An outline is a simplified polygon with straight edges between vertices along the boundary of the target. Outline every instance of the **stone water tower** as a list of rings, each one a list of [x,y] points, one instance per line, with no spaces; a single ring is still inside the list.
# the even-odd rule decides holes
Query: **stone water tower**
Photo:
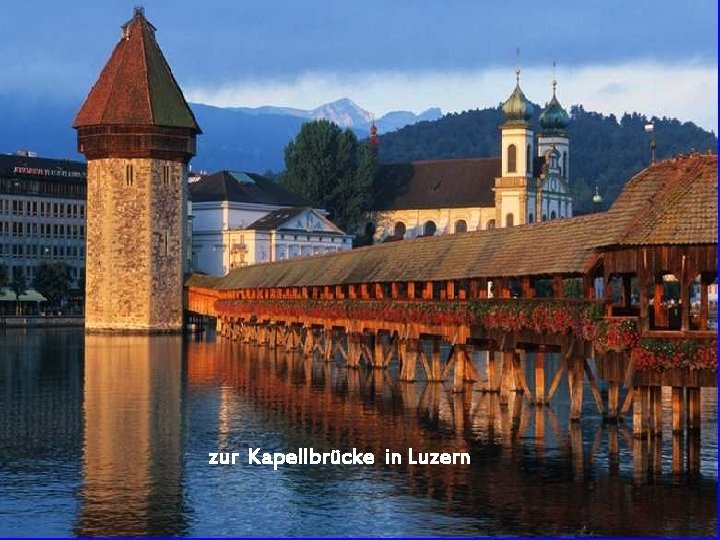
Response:
[[[183,264],[185,259],[187,206],[187,164],[196,151],[196,137],[201,131],[156,41],[154,26],[147,21],[142,8],[135,8],[133,18],[123,25],[120,39],[72,124],[78,134],[78,150],[86,156],[88,163],[85,331],[173,332],[182,331],[183,309]]]

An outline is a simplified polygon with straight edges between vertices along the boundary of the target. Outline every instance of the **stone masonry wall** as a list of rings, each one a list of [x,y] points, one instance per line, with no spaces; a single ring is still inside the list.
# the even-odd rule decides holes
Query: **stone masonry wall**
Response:
[[[185,167],[182,163],[153,159],[106,158],[88,161],[87,243],[86,282],[86,330],[94,331],[180,331],[182,327],[182,270],[184,185],[187,181]],[[128,166],[132,166],[132,182],[128,180]],[[164,175],[165,166],[170,167],[167,182]]]

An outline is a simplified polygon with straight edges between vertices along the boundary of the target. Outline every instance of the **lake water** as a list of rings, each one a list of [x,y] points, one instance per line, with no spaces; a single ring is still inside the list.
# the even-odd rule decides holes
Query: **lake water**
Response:
[[[717,399],[715,390],[702,390],[703,423],[700,440],[686,440],[683,473],[672,473],[672,441],[668,425],[661,443],[643,447],[632,440],[631,425],[604,425],[586,388],[583,421],[578,425],[569,424],[567,386],[562,384],[550,407],[530,407],[513,394],[508,408],[499,408],[496,395],[473,392],[454,394],[440,384],[396,383],[395,370],[353,370],[304,359],[301,355],[227,342],[183,340],[177,337],[85,337],[81,329],[0,330],[0,536],[127,535],[271,536],[346,535],[381,536],[416,535],[571,535],[714,536],[717,531]],[[376,465],[272,466],[248,465],[247,452],[250,447],[269,452],[290,452],[310,447],[320,451],[360,449],[375,454]],[[407,447],[420,451],[468,452],[472,465],[407,465]],[[208,465],[208,452],[240,452],[237,465]],[[403,464],[385,465],[385,449],[402,454]],[[638,452],[651,455],[648,463],[639,463]],[[549,374],[559,359],[548,358]]]

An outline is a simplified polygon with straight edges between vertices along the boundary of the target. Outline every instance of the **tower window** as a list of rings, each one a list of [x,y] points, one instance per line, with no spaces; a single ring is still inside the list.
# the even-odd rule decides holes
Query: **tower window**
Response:
[[[424,236],[433,236],[435,233],[437,228],[435,222],[431,220],[430,220],[425,223],[423,232]]]
[[[514,224],[514,217],[513,213],[508,213],[506,216],[506,227],[512,227]]]
[[[127,166],[126,164],[126,185],[128,186],[132,186],[133,184],[134,178],[134,174],[133,165],[128,164]]]
[[[507,172],[512,173],[516,172],[517,168],[517,150],[515,144],[509,144],[507,151]]]
[[[533,223],[534,221],[534,217],[533,213],[530,213],[528,217],[528,221],[529,223]]]
[[[167,187],[170,183],[170,167],[166,164],[163,168],[163,185]]]
[[[397,238],[404,238],[404,237],[406,233],[406,226],[403,221],[402,223],[401,221],[395,224],[394,229],[394,236]]]
[[[531,146],[532,145],[528,144],[526,150],[526,167],[527,173],[528,175],[532,175],[532,157]]]
[[[556,219],[557,215],[555,210],[553,210],[552,212],[551,210],[550,219],[552,220]]]
[[[486,229],[489,230],[495,229],[496,225],[496,223],[495,219],[491,219],[487,222]]]
[[[467,222],[462,219],[455,222],[455,233],[462,233],[467,232]]]
[[[561,175],[563,178],[567,178],[567,152],[563,152],[562,164],[562,168]]]

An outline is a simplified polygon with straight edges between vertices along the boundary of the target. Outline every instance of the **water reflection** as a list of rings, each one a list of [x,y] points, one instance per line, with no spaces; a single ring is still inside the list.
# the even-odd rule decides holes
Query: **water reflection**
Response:
[[[533,407],[511,392],[507,406],[500,406],[498,394],[475,392],[455,394],[442,384],[398,383],[394,366],[389,370],[352,370],[292,354],[228,342],[184,342],[173,337],[84,337],[80,331],[10,332],[0,336],[0,512],[0,535],[137,535],[252,536],[367,535],[371,536],[486,535],[715,535],[717,528],[717,400],[713,391],[703,392],[704,415],[701,438],[679,439],[672,437],[667,413],[662,438],[636,442],[627,424],[604,425],[587,391],[583,422],[569,423],[566,385],[558,389],[552,407]],[[380,464],[367,467],[292,467],[208,466],[208,452],[223,450],[245,453],[250,446],[273,452],[312,446],[317,450],[357,448],[374,452]],[[471,453],[472,466],[384,465],[385,449],[406,456],[408,446],[417,452],[464,451]],[[666,394],[662,404],[669,413],[670,399]],[[557,359],[547,355],[548,371]]]
[[[184,533],[182,492],[181,399],[183,346],[181,337],[94,336],[85,337],[84,394],[85,431],[83,465],[82,506],[75,533],[84,536],[135,535],[180,535]]]
[[[441,515],[463,517],[446,529],[449,534],[569,534],[583,532],[636,535],[713,534],[716,528],[716,500],[712,458],[705,466],[706,478],[694,478],[685,474],[663,476],[663,461],[668,474],[670,457],[669,438],[635,442],[627,425],[605,425],[590,413],[582,423],[569,423],[547,407],[530,407],[513,393],[507,407],[500,407],[497,394],[447,392],[442,384],[397,383],[385,372],[341,369],[295,355],[226,342],[215,345],[194,344],[189,351],[189,384],[233,387],[243,401],[250,399],[268,419],[267,429],[282,431],[288,439],[319,448],[362,448],[383,457],[385,449],[406,455],[408,446],[418,451],[470,451],[473,467],[391,466],[374,476],[376,482],[391,482],[402,492],[434,501],[430,508]],[[283,444],[275,450],[293,451],[293,444]],[[235,416],[239,411],[225,410],[223,415]],[[640,465],[632,458],[648,456]],[[568,404],[561,402],[556,405],[561,411]],[[314,474],[300,470],[288,474]],[[700,458],[691,452],[689,460]],[[700,443],[691,439],[687,445]]]

